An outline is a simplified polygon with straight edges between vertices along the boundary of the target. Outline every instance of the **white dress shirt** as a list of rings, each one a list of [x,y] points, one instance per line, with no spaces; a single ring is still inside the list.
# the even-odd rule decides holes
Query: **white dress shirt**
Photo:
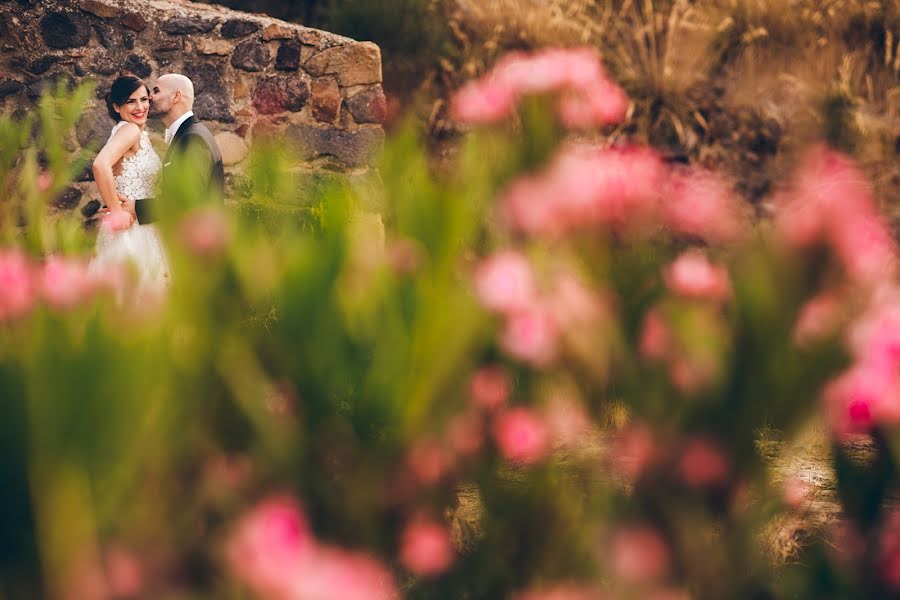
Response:
[[[193,116],[194,112],[189,110],[172,123],[169,127],[165,132],[165,144],[170,145],[173,139],[175,134],[184,121]]]

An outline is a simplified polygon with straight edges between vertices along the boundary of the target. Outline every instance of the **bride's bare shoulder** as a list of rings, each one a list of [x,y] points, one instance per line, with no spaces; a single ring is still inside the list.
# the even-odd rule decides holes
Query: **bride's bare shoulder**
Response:
[[[135,141],[141,136],[141,128],[134,123],[122,121],[114,128],[112,139],[130,139]]]

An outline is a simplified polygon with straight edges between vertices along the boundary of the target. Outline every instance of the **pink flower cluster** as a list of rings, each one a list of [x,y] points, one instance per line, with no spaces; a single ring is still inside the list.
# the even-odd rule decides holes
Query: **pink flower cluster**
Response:
[[[108,269],[102,273],[91,272],[83,259],[58,256],[50,256],[41,265],[31,261],[22,251],[15,249],[0,250],[0,322],[20,319],[41,302],[60,310],[70,309],[89,300],[99,293],[119,291],[125,282],[124,274],[116,269]]]
[[[674,387],[684,393],[691,394],[708,387],[719,375],[722,366],[720,353],[725,348],[717,347],[715,338],[723,336],[720,319],[715,313],[712,307],[705,306],[695,309],[691,316],[692,335],[687,339],[672,327],[662,307],[658,306],[649,309],[645,316],[638,342],[638,353],[646,361],[664,364]]]
[[[516,52],[507,54],[482,78],[464,85],[451,100],[451,113],[455,119],[463,123],[479,125],[498,122],[510,116],[524,96],[554,93],[558,95],[557,108],[559,118],[566,127],[577,129],[619,123],[625,118],[629,105],[629,100],[626,94],[607,74],[599,54],[594,48],[568,49],[551,48],[531,54]]]
[[[455,554],[451,541],[449,529],[443,524],[431,519],[419,517],[411,520],[405,528],[402,534],[400,550],[400,562],[412,573],[422,576],[436,576],[445,572],[453,562]]]
[[[566,335],[602,322],[610,312],[604,301],[570,272],[558,272],[547,293],[540,293],[535,274],[527,258],[516,250],[504,250],[485,259],[475,268],[474,287],[476,295],[483,306],[501,315],[505,322],[499,338],[500,346],[512,357],[538,367],[545,367],[552,363],[563,349]]]
[[[778,210],[776,217],[779,232],[788,243],[796,247],[806,247],[819,243],[828,244],[852,281],[865,284],[876,284],[895,275],[897,268],[896,250],[890,232],[877,212],[873,194],[863,175],[849,157],[823,146],[818,146],[809,151],[789,186],[775,199]]]
[[[883,290],[881,295],[876,297],[869,308],[849,330],[849,345],[854,357],[854,362],[851,367],[828,384],[823,393],[826,416],[834,433],[840,438],[869,431],[875,425],[894,427],[900,425],[900,290]]]
[[[560,151],[543,171],[533,175],[527,174],[513,180],[500,199],[501,219],[512,229],[534,235],[557,237],[569,232],[602,226],[623,226],[638,222],[643,223],[657,212],[667,170],[657,153],[644,147],[602,148],[571,145]]]
[[[501,196],[499,208],[501,220],[513,230],[528,234],[555,238],[571,232],[607,227],[636,229],[663,226],[675,233],[699,238],[712,242],[732,242],[741,238],[743,225],[739,201],[727,183],[713,172],[698,168],[682,168],[671,170],[654,150],[639,146],[609,148],[569,145],[561,150],[543,170],[535,174],[525,174],[513,180]]]
[[[185,217],[180,226],[180,234],[189,249],[196,255],[212,258],[219,257],[227,247],[232,237],[230,225],[223,211],[213,208],[203,208],[193,212]]]
[[[717,441],[702,435],[696,435],[675,443],[660,438],[649,425],[639,422],[630,425],[617,433],[610,448],[610,459],[613,470],[623,476],[628,481],[633,483],[651,471],[661,470],[686,487],[701,491],[713,488],[722,488],[730,483],[732,474],[731,463],[725,450]]]
[[[324,545],[316,540],[297,502],[291,496],[274,496],[262,502],[241,519],[227,543],[226,554],[229,565],[236,576],[262,598],[269,600],[320,600],[326,598],[340,598],[348,600],[386,600],[396,598],[397,592],[391,573],[375,559],[369,555]]]
[[[667,269],[664,275],[665,284],[675,294],[687,298],[720,302],[727,300],[731,294],[731,288],[729,275],[726,269],[713,265],[704,253],[698,250],[688,250],[679,256]]]

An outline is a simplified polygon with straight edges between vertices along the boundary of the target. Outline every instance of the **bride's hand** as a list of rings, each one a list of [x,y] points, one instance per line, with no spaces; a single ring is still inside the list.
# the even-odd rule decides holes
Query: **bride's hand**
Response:
[[[126,230],[130,228],[134,222],[134,217],[129,213],[123,210],[114,211],[108,212],[101,217],[101,228],[113,232],[117,232]]]

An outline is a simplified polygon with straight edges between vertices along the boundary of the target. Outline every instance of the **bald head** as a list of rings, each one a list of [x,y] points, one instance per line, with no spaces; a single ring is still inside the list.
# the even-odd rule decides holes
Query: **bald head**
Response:
[[[190,79],[181,74],[173,73],[163,75],[157,79],[156,83],[151,90],[151,103],[150,116],[160,118],[167,127],[185,113],[193,109],[194,97],[194,86]]]

